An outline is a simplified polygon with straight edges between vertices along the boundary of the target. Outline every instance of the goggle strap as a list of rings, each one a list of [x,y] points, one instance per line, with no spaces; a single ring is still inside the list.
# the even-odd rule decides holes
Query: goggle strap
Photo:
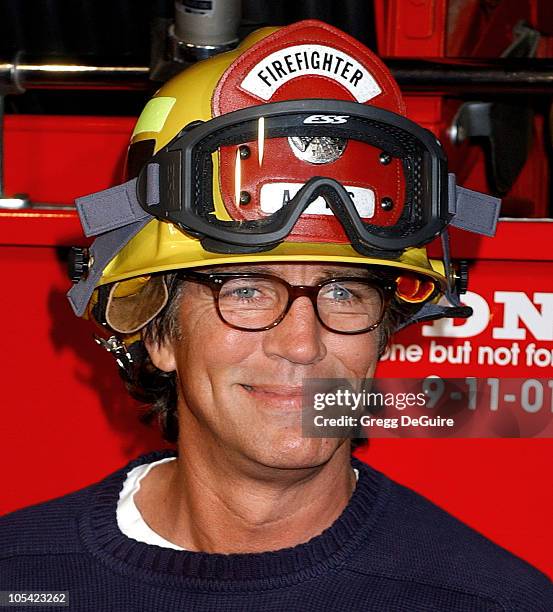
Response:
[[[126,183],[76,199],[76,206],[84,233],[86,237],[95,236],[120,228],[138,221],[154,218],[141,207],[137,198],[136,189],[137,179],[135,178]],[[155,179],[148,184],[157,184]]]
[[[457,196],[456,192],[457,186],[456,179],[456,175],[452,173],[448,173],[448,212],[453,216],[457,213]]]
[[[495,235],[498,218],[500,213],[501,199],[499,198],[465,188],[457,186],[453,183],[454,188],[452,190],[452,182],[450,179],[449,184],[449,191],[450,195],[449,204],[449,212],[454,215],[450,223],[451,226],[467,231],[491,237]]]
[[[68,299],[76,315],[82,316],[97,284],[100,280],[104,269],[117,253],[140,231],[154,218],[149,215],[147,217],[104,233],[96,238],[90,249],[89,269],[87,275],[71,288],[67,294]]]

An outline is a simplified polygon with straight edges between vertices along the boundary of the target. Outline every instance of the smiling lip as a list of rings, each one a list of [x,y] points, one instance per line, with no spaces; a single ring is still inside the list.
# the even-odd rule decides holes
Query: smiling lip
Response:
[[[242,384],[242,386],[250,396],[264,404],[286,409],[295,410],[301,409],[302,405],[303,392],[303,388],[299,386],[265,385],[253,385]]]

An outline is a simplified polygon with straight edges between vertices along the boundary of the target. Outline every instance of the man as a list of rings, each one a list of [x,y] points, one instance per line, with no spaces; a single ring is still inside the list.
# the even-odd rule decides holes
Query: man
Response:
[[[398,88],[381,62],[359,43],[326,24],[310,21],[250,35],[237,50],[196,65],[162,87],[139,118],[129,150],[127,183],[77,202],[86,233],[99,236],[88,254],[79,252],[75,266],[81,277],[68,296],[76,312],[94,319],[114,336],[100,341],[115,355],[132,393],[149,401],[167,439],[178,447],[140,457],[94,486],[5,517],[0,524],[0,589],[12,591],[66,591],[71,610],[448,610],[553,610],[553,587],[546,577],[422,498],[352,457],[349,438],[304,438],[300,419],[303,383],[310,379],[370,379],[391,331],[420,318],[468,315],[459,302],[451,264],[428,260],[423,244],[452,224],[491,232],[497,201],[457,188],[434,137],[406,119]]]

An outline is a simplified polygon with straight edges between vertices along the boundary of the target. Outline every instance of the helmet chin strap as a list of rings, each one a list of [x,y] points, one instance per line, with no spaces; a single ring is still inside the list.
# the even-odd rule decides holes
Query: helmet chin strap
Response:
[[[131,370],[133,362],[132,356],[124,342],[116,336],[114,335],[106,339],[94,334],[94,341],[112,355],[118,365],[127,377],[130,377]]]

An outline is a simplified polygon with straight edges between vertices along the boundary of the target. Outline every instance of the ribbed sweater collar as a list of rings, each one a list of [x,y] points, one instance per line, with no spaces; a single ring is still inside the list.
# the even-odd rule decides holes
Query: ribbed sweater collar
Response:
[[[92,554],[115,571],[135,578],[194,589],[214,591],[250,591],[291,585],[322,574],[343,564],[369,536],[373,525],[388,496],[389,481],[374,469],[352,457],[352,466],[359,470],[359,480],[347,506],[333,524],[316,537],[296,546],[269,552],[240,554],[216,554],[173,550],[139,542],[127,537],[119,530],[116,519],[117,501],[127,473],[136,466],[178,454],[173,450],[163,450],[141,456],[93,487],[91,503],[80,519],[80,533],[86,546]]]

